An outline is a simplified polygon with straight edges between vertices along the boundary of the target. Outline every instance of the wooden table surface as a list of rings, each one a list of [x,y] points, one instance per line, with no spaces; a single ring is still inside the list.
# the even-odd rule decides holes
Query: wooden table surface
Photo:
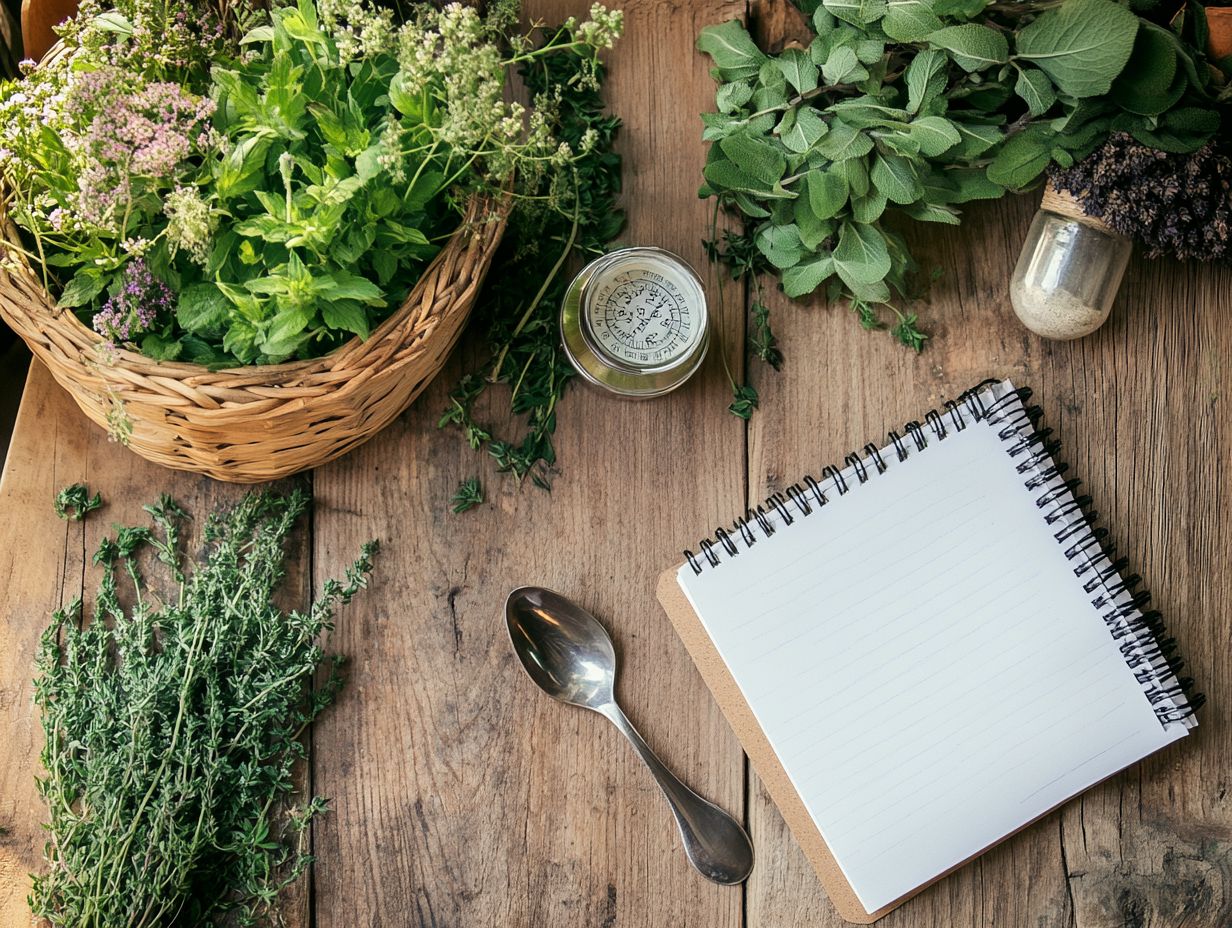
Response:
[[[464,346],[425,396],[392,427],[347,457],[310,475],[316,509],[296,543],[292,584],[302,595],[342,569],[365,538],[385,543],[372,587],[341,615],[334,646],[349,657],[349,685],[310,735],[309,787],[332,801],[312,836],[317,862],[311,885],[290,902],[291,925],[534,928],[782,928],[841,924],[653,597],[655,575],[715,524],[989,375],[1032,385],[1118,544],[1145,578],[1209,701],[1195,736],[1086,794],[892,913],[886,928],[1109,926],[1211,928],[1232,924],[1232,670],[1229,666],[1232,424],[1227,393],[1232,359],[1232,272],[1135,260],[1109,325],[1078,343],[1041,342],[1015,322],[1006,297],[1008,278],[1036,202],[1030,196],[971,208],[961,229],[912,229],[912,244],[943,273],[921,311],[934,336],[920,356],[859,328],[844,308],[774,302],[776,326],[788,358],[782,373],[753,368],[763,407],[747,426],[724,411],[730,396],[716,356],[688,386],[663,400],[631,404],[575,387],[559,410],[559,466],[551,494],[487,477],[489,502],[467,515],[448,515],[448,500],[460,480],[487,469],[456,435],[434,428],[448,391],[476,349]],[[95,587],[88,556],[112,523],[141,519],[140,506],[167,490],[198,514],[244,490],[153,467],[105,438],[37,365],[31,372],[0,493],[0,928],[28,925],[25,873],[41,867],[40,809],[33,785],[39,742],[29,683],[34,645],[53,608]],[[692,42],[702,26],[745,14],[745,4],[715,0],[668,4],[629,0],[626,37],[611,57],[610,101],[625,121],[627,241],[665,246],[705,268],[701,245],[710,207],[695,197],[704,153],[697,114],[711,107],[713,85]],[[527,582],[548,585],[577,598],[609,624],[624,662],[618,694],[652,745],[698,790],[747,820],[759,862],[746,887],[717,888],[690,870],[657,789],[614,730],[594,716],[555,704],[535,691],[512,656],[500,613],[505,593]],[[57,521],[50,506],[55,491],[78,480],[103,493],[108,507],[82,524]],[[732,362],[741,365],[744,321],[734,308],[718,325]],[[544,16],[585,11],[582,1],[538,5]]]

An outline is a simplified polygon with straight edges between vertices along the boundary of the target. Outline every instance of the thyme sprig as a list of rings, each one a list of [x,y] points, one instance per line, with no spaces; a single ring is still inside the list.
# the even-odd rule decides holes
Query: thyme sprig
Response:
[[[460,427],[472,449],[488,451],[498,471],[531,481],[542,489],[550,489],[549,475],[557,459],[553,439],[556,426],[556,407],[575,373],[560,350],[558,316],[572,268],[603,253],[624,225],[624,213],[615,204],[621,187],[621,159],[611,148],[621,120],[606,113],[599,89],[606,70],[591,49],[571,49],[538,59],[520,72],[530,95],[558,99],[556,136],[583,154],[564,170],[540,177],[516,199],[507,230],[475,312],[491,353],[479,367],[461,378],[438,425]],[[520,435],[497,435],[494,427],[477,419],[476,402],[498,384],[507,388],[510,413],[521,420]],[[550,44],[557,31],[545,29],[542,40]],[[468,496],[465,482],[452,502]]]
[[[33,913],[52,925],[78,928],[149,928],[168,925],[276,925],[279,893],[301,876],[312,859],[307,847],[308,825],[327,808],[321,799],[296,800],[292,769],[305,753],[300,737],[306,725],[332,701],[340,681],[336,659],[325,683],[314,691],[311,680],[326,660],[320,639],[331,630],[334,610],[365,586],[377,545],[365,544],[343,582],[329,580],[307,611],[282,612],[272,601],[283,576],[286,538],[310,501],[303,491],[283,496],[270,492],[251,494],[229,511],[214,513],[205,524],[205,558],[190,568],[185,562],[180,531],[187,514],[167,496],[147,508],[154,526],[124,527],[101,543],[93,562],[103,570],[93,615],[85,621],[81,599],[58,611],[39,645],[35,694],[45,736],[39,790],[48,808],[47,872],[35,879],[30,902]],[[149,554],[168,567],[176,583],[165,598],[152,590],[141,572]]]

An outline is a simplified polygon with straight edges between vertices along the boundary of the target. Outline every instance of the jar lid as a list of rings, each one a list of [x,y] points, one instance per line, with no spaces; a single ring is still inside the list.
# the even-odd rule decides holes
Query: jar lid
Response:
[[[615,251],[590,263],[572,281],[562,304],[561,327],[564,352],[576,369],[590,382],[624,396],[657,396],[676,388],[697,370],[704,358],[709,339],[709,319],[704,291],[699,277],[685,261],[667,251],[652,247],[635,247]]]

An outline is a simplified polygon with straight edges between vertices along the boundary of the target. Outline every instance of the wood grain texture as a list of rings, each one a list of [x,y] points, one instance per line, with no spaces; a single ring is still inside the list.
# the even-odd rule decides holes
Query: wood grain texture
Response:
[[[747,775],[739,748],[654,598],[654,577],[685,546],[744,507],[989,375],[1032,385],[1120,546],[1147,580],[1210,702],[1194,737],[1084,796],[913,900],[881,923],[890,928],[1210,928],[1232,924],[1232,801],[1229,790],[1232,599],[1229,595],[1232,419],[1227,410],[1232,331],[1225,325],[1232,271],[1135,261],[1109,325],[1078,344],[1043,343],[1017,325],[1004,294],[1034,203],[1030,197],[972,207],[961,228],[915,227],[909,234],[924,266],[943,270],[921,312],[935,337],[923,355],[913,356],[884,335],[863,333],[843,308],[774,301],[776,327],[788,359],[782,373],[753,368],[763,405],[747,428],[725,412],[728,389],[715,356],[689,386],[661,401],[630,404],[578,387],[560,408],[559,469],[550,495],[488,478],[489,503],[458,518],[446,513],[456,483],[487,468],[457,438],[433,427],[454,378],[479,359],[469,343],[412,411],[359,451],[315,473],[315,516],[298,543],[294,596],[339,573],[369,536],[386,543],[370,590],[341,615],[335,646],[350,657],[349,686],[312,732],[311,787],[332,799],[333,811],[316,827],[313,895],[291,900],[292,925],[436,928],[827,928],[841,924],[754,774]],[[139,505],[167,490],[198,512],[243,491],[149,466],[104,437],[36,365],[31,374],[0,492],[0,795],[0,928],[26,928],[26,873],[40,865],[39,808],[33,787],[39,739],[28,684],[34,645],[54,606],[94,586],[86,555],[111,523],[140,518]],[[744,14],[743,3],[638,1],[627,6],[628,33],[612,57],[610,100],[622,116],[630,242],[667,246],[701,267],[708,208],[695,197],[703,151],[696,114],[712,106],[712,84],[692,42],[701,26]],[[622,658],[620,697],[648,739],[693,787],[749,820],[759,862],[745,889],[712,887],[691,872],[656,787],[614,732],[598,717],[552,703],[532,688],[511,654],[500,611],[508,590],[538,582],[578,598],[609,626]],[[83,525],[61,523],[50,510],[53,492],[78,479],[101,491],[110,506]],[[731,357],[742,351],[742,323],[735,311],[720,324]],[[587,2],[544,2],[533,11],[547,19],[584,12]],[[765,17],[764,29],[788,34],[793,21]]]
[[[1137,261],[1132,265],[1109,325],[1077,343],[1046,342],[1018,325],[1007,298],[1008,278],[1037,200],[1030,196],[972,208],[958,231],[912,228],[909,236],[924,268],[939,267],[943,274],[920,311],[934,337],[924,354],[911,355],[882,334],[863,333],[843,308],[775,301],[776,326],[788,355],[783,373],[753,369],[763,403],[749,430],[750,495],[757,500],[897,427],[988,375],[1030,385],[1065,445],[1060,455],[1085,482],[1118,547],[1144,577],[1202,688],[1214,696],[1195,735],[1083,796],[904,905],[880,923],[892,928],[963,925],[1167,928],[1232,924],[1232,856],[1227,761],[1232,751],[1226,722],[1230,671],[1219,656],[1226,655],[1232,599],[1222,578],[1232,554],[1232,535],[1227,524],[1232,427],[1226,407],[1232,335],[1220,318],[1232,288],[1229,269]],[[762,862],[748,886],[749,928],[795,924],[842,925],[754,774],[751,778],[750,819]],[[768,846],[780,854],[778,866],[765,867]]]
[[[600,717],[554,703],[534,689],[511,652],[502,612],[505,595],[520,584],[543,584],[576,598],[606,623],[623,662],[618,693],[649,742],[698,792],[741,814],[744,763],[738,746],[654,598],[654,576],[690,540],[695,527],[715,523],[745,491],[742,423],[724,414],[726,387],[713,357],[702,377],[660,402],[630,403],[576,385],[559,412],[558,470],[551,495],[486,478],[490,502],[458,518],[446,514],[458,482],[486,466],[454,435],[434,428],[460,367],[452,364],[412,412],[367,447],[317,472],[315,572],[334,572],[368,535],[386,543],[372,588],[339,631],[351,662],[352,685],[340,708],[315,729],[316,787],[334,800],[335,813],[317,831],[316,916],[318,926],[660,926],[725,928],[741,922],[741,891],[709,885],[689,868],[662,798],[635,756]],[[622,118],[628,241],[665,247],[704,268],[701,241],[709,210],[695,195],[703,159],[695,115],[709,105],[712,84],[692,42],[704,24],[740,15],[742,6],[709,0],[699,4],[625,3],[626,36],[610,57],[609,101]],[[535,4],[529,14],[552,21],[586,12],[587,1]],[[742,323],[734,311],[722,333],[739,351]]]
[[[0,928],[25,928],[32,923],[26,904],[30,873],[43,870],[43,807],[34,786],[43,738],[32,702],[32,665],[39,637],[50,622],[52,610],[80,596],[84,598],[88,617],[100,573],[88,563],[103,536],[113,533],[113,526],[150,524],[141,506],[155,502],[161,493],[170,493],[195,519],[186,550],[197,551],[205,515],[216,506],[238,500],[244,489],[154,466],[107,439],[105,433],[89,423],[42,365],[35,361],[31,368],[0,487],[0,579],[0,738],[6,749],[0,752]],[[78,481],[103,496],[104,507],[82,522],[61,522],[52,508],[56,491]],[[295,535],[288,552],[289,572],[282,591],[289,601],[303,603],[308,599],[307,534],[301,531]],[[309,901],[306,883],[289,892],[284,904],[289,928],[304,928],[308,922]]]

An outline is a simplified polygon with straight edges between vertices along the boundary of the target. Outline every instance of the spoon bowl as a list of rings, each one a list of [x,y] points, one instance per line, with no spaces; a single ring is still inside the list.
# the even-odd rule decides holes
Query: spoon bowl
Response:
[[[560,594],[540,587],[526,587],[513,591],[506,604],[506,619],[514,650],[534,682],[546,693],[561,702],[598,711],[601,707],[614,702],[616,667],[615,648],[605,629],[594,617]]]
[[[562,595],[538,586],[515,589],[506,601],[506,621],[513,647],[528,675],[545,693],[562,702],[594,711],[610,720],[633,746],[658,783],[674,815],[688,859],[704,877],[721,884],[738,884],[747,878],[753,866],[753,849],[746,832],[731,816],[687,787],[658,758],[617,705],[614,694],[617,663],[614,645],[601,623],[591,614]]]

